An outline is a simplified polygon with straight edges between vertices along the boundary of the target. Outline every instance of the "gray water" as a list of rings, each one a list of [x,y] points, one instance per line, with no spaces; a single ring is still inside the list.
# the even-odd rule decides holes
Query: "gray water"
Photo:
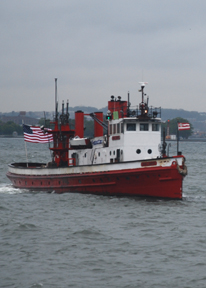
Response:
[[[175,201],[133,198],[123,198],[66,193],[61,195],[27,191],[13,188],[6,177],[7,164],[13,161],[26,161],[24,139],[0,139],[0,268],[0,287],[23,287],[28,288],[47,287],[168,287],[206,287],[206,143],[181,142],[180,147],[187,160],[186,162],[189,174],[185,179],[183,184],[184,196],[182,201]],[[33,144],[27,143],[28,156],[29,160],[38,161],[50,161],[50,155],[46,144]],[[176,151],[176,144],[172,143],[171,151]]]

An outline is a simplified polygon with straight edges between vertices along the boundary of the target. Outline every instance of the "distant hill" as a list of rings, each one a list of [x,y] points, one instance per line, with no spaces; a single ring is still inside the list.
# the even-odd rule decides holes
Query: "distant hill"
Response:
[[[161,109],[162,115],[162,120],[165,121],[169,119],[174,119],[172,118],[180,117],[188,119],[188,120],[191,119],[194,121],[205,121],[206,119],[206,113],[200,113],[196,111],[188,111],[181,109],[167,109],[163,108]]]
[[[195,130],[199,130],[204,131],[206,132],[206,113],[204,112],[200,113],[196,111],[188,111],[181,109],[172,109],[162,108],[161,111],[161,115],[162,121],[167,121],[169,118],[170,120],[174,118],[179,117],[187,119],[193,124]],[[106,114],[108,109],[107,106],[100,109],[90,106],[77,106],[73,107],[69,107],[70,118],[73,119],[75,111],[81,110],[86,113],[98,112],[100,111],[104,113],[104,115]],[[28,111],[25,116],[38,119],[45,117],[43,116],[45,115],[47,119],[53,119],[54,115],[53,111],[48,112],[40,111],[37,112],[33,111]],[[0,111],[0,118],[1,120],[1,116],[7,116],[14,117],[20,114],[18,113],[20,112],[11,111],[13,112],[5,113],[1,113]]]

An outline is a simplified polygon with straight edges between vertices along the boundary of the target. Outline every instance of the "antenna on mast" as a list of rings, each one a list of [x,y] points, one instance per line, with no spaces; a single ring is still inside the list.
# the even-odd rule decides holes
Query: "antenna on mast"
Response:
[[[147,83],[148,85],[148,82],[139,82],[140,85],[141,83],[141,90],[138,91],[141,92],[142,92],[142,103],[144,103],[144,88]]]
[[[142,93],[142,101],[139,105],[141,113],[141,117],[143,117],[147,116],[149,109],[148,104],[148,100],[149,100],[147,97],[147,101],[145,104],[144,97],[145,96],[147,95],[144,92],[144,88],[146,84],[149,84],[146,82],[139,82],[141,85],[141,89],[138,91]]]
[[[55,78],[55,120],[57,120],[58,116],[58,108],[57,93],[57,78]]]

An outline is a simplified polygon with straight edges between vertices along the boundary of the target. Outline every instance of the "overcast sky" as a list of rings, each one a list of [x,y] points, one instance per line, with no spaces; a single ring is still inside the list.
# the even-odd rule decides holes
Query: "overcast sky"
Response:
[[[0,98],[0,112],[19,111],[54,111],[54,78],[58,78],[58,92],[59,102],[69,99],[70,106],[84,105],[100,108],[105,107],[111,95],[120,96],[126,100],[128,91],[130,91],[132,106],[140,103],[139,80],[148,82],[145,92],[150,96],[150,105],[166,108],[174,108],[192,111],[206,112],[206,0],[72,0],[0,0]]]

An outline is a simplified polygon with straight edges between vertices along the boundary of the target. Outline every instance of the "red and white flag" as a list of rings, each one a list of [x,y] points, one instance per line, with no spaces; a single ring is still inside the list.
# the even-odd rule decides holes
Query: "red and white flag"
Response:
[[[186,130],[190,130],[190,124],[188,123],[178,123],[178,129],[179,131]]]
[[[32,126],[27,125],[23,124],[24,139],[26,142],[39,143],[45,143],[52,142],[53,140],[53,135],[47,132],[44,132],[40,127]],[[52,129],[47,129],[47,131],[50,131]]]

